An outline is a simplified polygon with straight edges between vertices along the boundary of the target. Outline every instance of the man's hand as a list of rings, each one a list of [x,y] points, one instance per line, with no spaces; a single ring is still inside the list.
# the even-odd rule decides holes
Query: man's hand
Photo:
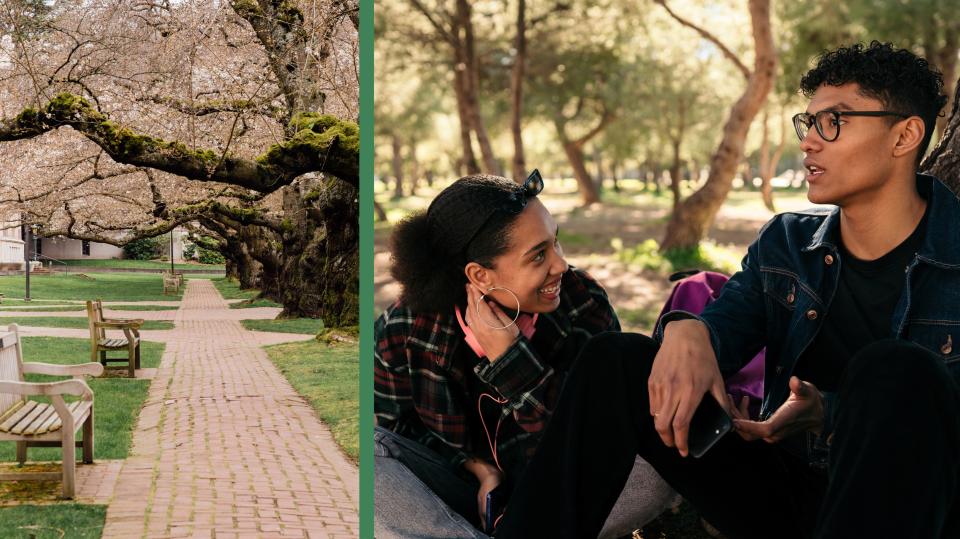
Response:
[[[769,443],[774,443],[801,432],[811,431],[819,433],[822,428],[824,417],[824,408],[821,396],[814,385],[793,376],[789,382],[791,393],[785,403],[764,422],[751,421],[746,410],[747,398],[741,402],[739,409],[733,407],[734,427],[743,439],[749,441],[761,439]]]
[[[657,431],[666,446],[677,448],[682,456],[687,456],[689,424],[698,405],[707,392],[711,393],[721,405],[728,402],[723,381],[712,346],[706,326],[698,320],[689,319],[670,322],[665,326],[663,342],[655,358],[648,382],[650,410]]]
[[[506,315],[495,302],[489,300],[481,301],[482,292],[470,283],[466,284],[467,306],[465,317],[465,321],[486,354],[487,360],[492,363],[504,354],[519,336],[519,329],[515,324],[511,325],[512,318]],[[477,319],[478,304],[481,319]],[[503,326],[508,326],[503,329],[494,329]]]

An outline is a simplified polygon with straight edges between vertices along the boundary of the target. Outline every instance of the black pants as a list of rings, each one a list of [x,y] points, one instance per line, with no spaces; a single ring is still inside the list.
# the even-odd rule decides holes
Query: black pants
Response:
[[[816,472],[778,446],[761,441],[747,442],[732,432],[700,459],[684,458],[661,442],[650,415],[646,382],[659,344],[646,336],[608,332],[588,342],[568,379],[564,392],[536,453],[512,495],[508,510],[496,533],[497,538],[595,538],[622,488],[637,453],[645,459],[714,526],[730,538],[922,538],[959,537],[957,493],[960,458],[960,392],[940,358],[918,346],[902,341],[884,340],[864,348],[851,361],[841,383],[828,473]]]

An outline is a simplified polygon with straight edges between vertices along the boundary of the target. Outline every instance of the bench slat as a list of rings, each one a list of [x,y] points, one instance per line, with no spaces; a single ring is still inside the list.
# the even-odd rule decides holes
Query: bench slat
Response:
[[[78,428],[81,424],[81,421],[87,416],[93,405],[93,401],[76,401],[75,405],[71,411],[75,421],[75,424]]]
[[[119,348],[128,348],[128,343],[127,339],[123,338],[112,338],[98,341],[98,346],[102,348],[118,349]]]
[[[51,405],[47,405],[46,409],[29,425],[24,428],[23,432],[29,434],[39,434],[48,431],[46,430],[40,430],[46,425],[48,430],[53,423],[55,421],[59,422],[59,418],[55,408]]]
[[[53,405],[38,403],[29,413],[24,415],[18,423],[10,429],[10,432],[16,434],[22,434],[24,430],[28,427],[31,422],[44,412],[46,407]]]
[[[62,426],[62,422],[53,405],[34,401],[28,401],[34,404],[27,413],[21,412],[17,414],[18,421],[11,427],[5,430],[0,424],[0,431],[27,436],[41,435],[59,430]],[[67,404],[68,409],[74,418],[76,426],[79,427],[88,414],[92,407],[92,401],[75,401]]]
[[[8,418],[12,417],[14,413],[18,410],[24,405],[26,401],[21,398],[21,399],[16,402],[0,416],[0,425],[2,425]]]
[[[38,403],[35,401],[27,401],[26,403],[7,418],[0,426],[0,431],[6,432],[10,432],[13,427],[27,414],[36,407]]]

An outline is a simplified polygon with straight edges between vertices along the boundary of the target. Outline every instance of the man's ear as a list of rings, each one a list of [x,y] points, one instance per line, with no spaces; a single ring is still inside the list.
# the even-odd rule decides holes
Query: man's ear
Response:
[[[896,144],[893,149],[893,153],[894,157],[901,157],[906,155],[917,149],[924,137],[925,133],[925,126],[923,121],[917,116],[912,116],[906,119],[901,127]]]
[[[493,271],[489,268],[487,268],[476,262],[470,262],[464,267],[464,272],[469,282],[482,291],[486,291],[493,286]]]

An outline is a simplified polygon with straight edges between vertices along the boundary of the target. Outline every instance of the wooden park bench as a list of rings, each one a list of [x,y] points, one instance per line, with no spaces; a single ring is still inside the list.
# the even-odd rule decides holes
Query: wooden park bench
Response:
[[[145,321],[141,319],[104,319],[101,299],[86,302],[89,328],[91,337],[91,362],[99,361],[104,367],[110,362],[127,362],[130,378],[135,377],[135,369],[140,368],[141,361],[139,329]],[[106,329],[123,330],[124,337],[110,338],[106,336]],[[127,356],[110,358],[106,355],[109,351],[127,350]]]
[[[162,275],[163,283],[163,292],[165,295],[169,292],[174,294],[178,293],[179,289],[182,284],[182,275],[172,274],[164,271]]]
[[[0,333],[0,441],[16,441],[17,461],[22,465],[26,460],[27,448],[39,446],[60,446],[62,450],[62,466],[63,498],[73,498],[75,490],[76,447],[81,447],[83,463],[92,463],[94,452],[94,433],[93,393],[84,380],[85,375],[99,376],[104,370],[102,365],[95,363],[75,365],[63,365],[44,363],[24,363],[17,325],[12,323],[5,332]],[[55,472],[0,473],[0,480],[55,480],[61,475]],[[28,373],[64,376],[71,376],[75,379],[41,383],[25,382],[23,376]],[[45,403],[29,400],[28,396],[47,396],[52,403]],[[79,400],[66,402],[63,395],[78,396]],[[82,441],[76,441],[76,432],[82,428]]]

